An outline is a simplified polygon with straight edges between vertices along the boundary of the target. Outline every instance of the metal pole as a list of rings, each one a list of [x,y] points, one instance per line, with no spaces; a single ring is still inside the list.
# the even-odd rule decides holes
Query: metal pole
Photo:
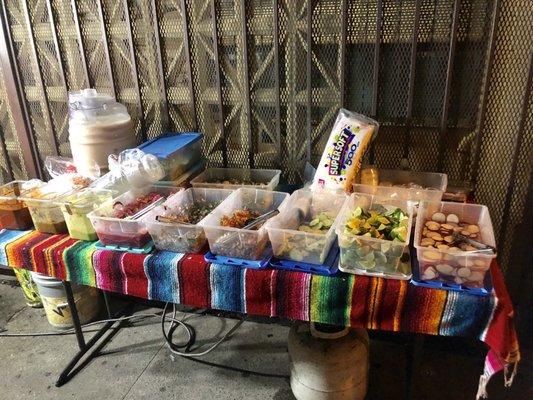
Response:
[[[249,148],[248,156],[249,166],[250,168],[254,168],[254,161],[255,147],[253,139],[250,97],[251,96],[250,91],[249,66],[248,59],[247,21],[247,15],[245,1],[240,1],[241,13],[241,30],[243,51],[244,67],[243,75],[244,91],[242,94],[244,101],[244,106],[241,112],[245,112],[247,127],[247,132]]]
[[[217,89],[217,93],[219,101],[220,121],[220,127],[222,138],[222,148],[223,164],[226,168],[228,164],[227,143],[224,127],[224,114],[222,94],[221,83],[221,70],[218,40],[216,11],[215,4],[215,0],[210,0],[211,11],[212,17],[212,28],[213,40],[215,63],[215,76]]]
[[[104,54],[109,76],[109,82],[111,87],[112,93],[116,98],[117,94],[116,89],[114,82],[114,78],[111,61],[109,49],[108,36],[106,32],[106,28],[102,3],[102,0],[97,0],[96,2],[98,10],[100,22],[102,33],[102,41],[104,49]]]
[[[410,70],[409,79],[408,96],[406,116],[406,128],[404,141],[403,158],[408,160],[411,140],[411,136],[410,131],[412,123],[412,113],[413,105],[416,70],[417,47],[419,30],[420,14],[421,2],[416,1],[415,10],[414,23],[412,37],[410,60]]]
[[[155,40],[157,60],[158,64],[158,71],[160,76],[161,82],[161,86],[163,119],[162,123],[164,132],[169,130],[169,110],[168,103],[167,90],[163,62],[161,46],[160,29],[159,22],[159,18],[157,6],[155,0],[151,0],[151,6],[153,10],[152,16],[153,14],[152,22],[154,26],[156,40]]]
[[[44,113],[50,124],[50,131],[48,132],[48,139],[51,146],[50,150],[52,155],[57,156],[59,153],[59,145],[56,138],[54,124],[49,106],[49,101],[43,76],[42,70],[37,51],[32,21],[30,16],[27,1],[22,1],[24,17],[28,30],[30,49],[37,68],[38,77],[36,77],[36,81],[42,94],[43,98],[42,105]]]
[[[306,60],[307,94],[307,137],[306,160],[310,162],[311,160],[312,134],[312,64],[312,22],[313,0],[308,0],[307,9],[307,28],[306,35],[307,49]]]
[[[74,24],[76,32],[78,46],[82,63],[83,72],[88,85],[88,87],[93,87],[94,83],[91,79],[89,74],[89,70],[87,61],[85,53],[85,46],[79,20],[78,8],[77,7],[76,0],[71,0],[71,4],[73,16]]]
[[[274,46],[274,57],[275,59],[274,64],[275,72],[274,70],[275,100],[275,114],[276,140],[277,162],[279,167],[281,164],[281,127],[280,90],[279,67],[279,9],[278,0],[273,0],[273,6],[274,10],[273,14],[274,22],[273,20]]]
[[[340,53],[339,78],[340,103],[341,107],[345,106],[346,97],[345,78],[346,50],[347,42],[346,44],[347,34],[347,0],[342,0],[340,5],[341,9],[341,34],[339,48]]]
[[[439,155],[438,162],[438,166],[437,171],[443,172],[444,156],[446,141],[446,135],[450,101],[451,86],[453,75],[453,68],[455,56],[460,9],[461,5],[460,0],[455,0],[454,4],[453,17],[451,29],[450,44],[448,58],[446,77],[445,88],[441,118],[440,127]]]
[[[133,35],[132,33],[133,29],[131,17],[129,8],[127,0],[123,0],[124,13],[125,17],[125,21],[128,28],[127,33],[127,38],[129,42],[130,55],[130,59],[132,64],[132,77],[134,84],[134,88],[136,92],[137,98],[137,109],[139,114],[139,118],[141,133],[141,139],[143,142],[147,140],[147,135],[144,118],[144,112],[142,104],[142,97],[140,87],[138,70],[137,65],[137,57],[134,46]]]
[[[73,294],[70,282],[66,281],[62,281],[64,288],[66,293],[67,301],[71,314],[76,336],[80,350],[84,349],[86,344],[85,341],[81,325],[77,308]]]
[[[372,101],[371,114],[373,118],[377,118],[378,98],[378,87],[379,71],[380,49],[381,32],[382,20],[382,0],[378,0],[377,3],[376,26],[375,35],[374,56],[373,69],[373,97]],[[375,141],[373,141],[370,148],[370,152],[369,156],[370,160],[370,164],[374,164],[375,160]]]
[[[482,135],[485,124],[485,115],[487,106],[488,92],[494,58],[496,30],[498,24],[500,9],[500,0],[495,0],[492,15],[492,22],[490,30],[487,58],[487,67],[484,76],[484,82],[482,92],[482,99],[479,113],[477,126],[479,127],[475,143],[471,176],[471,181],[474,188],[474,192],[477,192],[477,187],[478,173],[480,158]]]
[[[528,72],[529,70],[528,79],[525,88],[524,98],[523,99],[518,130],[517,134],[514,141],[514,152],[511,167],[510,178],[507,185],[502,216],[509,216],[511,207],[515,184],[515,176],[517,175],[520,151],[524,141],[525,135],[526,120],[528,116],[528,107],[530,106],[531,96],[533,89],[533,53],[530,56]],[[498,243],[503,243],[506,239],[510,220],[508,219],[500,231],[498,239]]]
[[[0,2],[0,23],[1,27],[0,38],[0,60],[2,67],[7,95],[7,99],[13,120],[16,133],[22,151],[24,167],[27,173],[29,178],[43,178],[44,176],[35,142],[35,135],[31,124],[23,89],[21,76],[13,44],[5,2]]]
[[[186,60],[186,65],[188,77],[188,82],[190,97],[190,103],[191,111],[193,116],[194,130],[198,130],[199,128],[198,118],[196,110],[195,92],[193,86],[192,63],[191,59],[190,44],[189,32],[188,23],[185,0],[181,0],[182,18],[183,41]]]

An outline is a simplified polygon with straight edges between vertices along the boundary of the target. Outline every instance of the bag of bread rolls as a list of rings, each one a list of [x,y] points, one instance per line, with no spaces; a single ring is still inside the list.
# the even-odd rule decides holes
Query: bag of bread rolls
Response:
[[[378,122],[365,116],[344,109],[340,109],[315,174],[313,182],[313,188],[322,188],[330,190],[336,190],[341,189],[350,194],[353,190],[353,185],[355,178],[359,172],[363,158],[372,140],[377,133],[379,125]]]

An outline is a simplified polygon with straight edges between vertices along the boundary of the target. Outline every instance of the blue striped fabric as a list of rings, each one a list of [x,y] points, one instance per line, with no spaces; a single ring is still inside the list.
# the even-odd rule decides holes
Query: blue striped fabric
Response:
[[[161,251],[147,257],[144,261],[144,267],[145,273],[148,279],[148,298],[150,299],[168,302],[179,303],[180,301],[178,271],[178,264],[185,254]]]
[[[245,269],[240,267],[217,264],[211,264],[210,275],[211,297],[211,302],[212,308],[224,310],[233,311],[245,313],[245,305],[244,294],[245,296],[244,283]]]
[[[495,300],[494,296],[480,296],[466,295],[462,293],[450,291],[448,294],[445,307],[442,316],[439,332],[440,335],[449,336],[462,336],[467,337],[478,336],[483,329],[489,322],[492,308],[493,309]]]
[[[22,236],[27,234],[32,231],[25,231],[5,230],[1,230],[0,233],[0,264],[5,265],[3,266],[8,266],[8,262],[6,250],[6,246],[11,242]]]

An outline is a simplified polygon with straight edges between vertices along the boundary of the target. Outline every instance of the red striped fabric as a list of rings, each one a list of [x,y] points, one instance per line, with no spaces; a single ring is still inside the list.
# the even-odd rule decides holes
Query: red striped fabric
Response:
[[[179,262],[178,268],[180,291],[180,299],[182,304],[202,308],[209,308],[211,303],[211,293],[210,284],[209,265],[205,260],[203,255],[195,254],[184,256]]]

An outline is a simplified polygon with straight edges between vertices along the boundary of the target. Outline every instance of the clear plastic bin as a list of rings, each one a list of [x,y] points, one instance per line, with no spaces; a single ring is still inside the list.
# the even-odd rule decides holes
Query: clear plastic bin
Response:
[[[87,215],[94,210],[106,202],[111,203],[114,196],[116,196],[116,192],[100,189],[87,188],[65,197],[60,200],[61,208],[70,236],[75,239],[90,241],[96,240],[97,236],[92,224]]]
[[[191,208],[197,206],[206,207],[206,209],[212,211],[234,191],[223,189],[193,188],[179,192],[169,197],[164,205],[156,207],[147,217],[145,221],[149,232],[157,249],[186,253],[196,253],[201,251],[206,243],[206,239],[203,228],[197,225],[201,220],[195,221],[191,224],[161,222],[157,220],[157,216],[175,215],[190,215]]]
[[[324,191],[296,190],[290,197],[285,208],[285,212],[269,220],[266,227],[275,257],[283,259],[315,264],[323,264],[336,238],[334,226],[334,222],[347,198],[345,195]],[[329,229],[318,232],[308,232],[299,230],[299,226],[313,222],[315,227],[319,224]]]
[[[156,156],[162,164],[166,173],[166,180],[174,180],[178,178],[201,160],[201,140],[204,135],[200,133],[188,132],[189,133],[169,134],[160,136],[137,147],[144,152]]]
[[[469,287],[479,288],[484,287],[485,275],[496,255],[490,252],[472,251],[461,251],[453,252],[420,246],[422,231],[426,221],[430,219],[435,212],[441,212],[447,215],[451,213],[456,214],[461,222],[478,225],[480,231],[478,240],[484,244],[494,247],[496,246],[493,228],[488,208],[483,205],[458,203],[454,202],[424,202],[420,204],[417,219],[417,227],[415,231],[414,246],[416,248],[419,267],[419,276],[421,280],[430,281],[439,281],[447,283],[458,284]]]
[[[142,248],[148,244],[151,239],[146,226],[145,221],[147,214],[145,214],[136,219],[131,219],[131,216],[120,218],[115,217],[118,203],[124,207],[128,207],[135,203],[138,198],[153,193],[158,194],[159,198],[146,202],[143,207],[136,209],[135,213],[145,209],[161,199],[165,199],[170,195],[176,193],[180,188],[152,185],[139,189],[133,189],[119,196],[112,201],[104,203],[97,209],[88,214],[88,216],[101,243],[106,246],[115,246],[135,248]]]
[[[224,168],[209,168],[192,180],[190,184],[194,187],[221,188],[228,189],[237,189],[241,187],[248,187],[256,189],[270,190],[274,190],[279,183],[281,172],[280,170],[256,169]]]
[[[278,209],[283,213],[289,195],[286,193],[255,189],[251,188],[242,188],[237,190],[233,193],[225,200],[210,214],[199,223],[203,227],[212,253],[223,256],[251,260],[258,260],[263,258],[268,240],[268,235],[264,225],[257,230],[247,230],[230,227],[224,227],[220,225],[220,221],[223,216],[232,214],[236,211],[244,208],[255,211],[261,215],[273,210]]]
[[[35,179],[36,180],[25,181],[19,180],[11,182],[0,187],[0,228],[4,229],[19,230],[25,230],[30,229],[33,225],[32,219],[28,208],[24,202],[19,199],[19,197],[29,190],[44,185],[42,181]]]
[[[44,185],[25,192],[20,198],[27,204],[36,230],[43,233],[57,234],[69,232],[63,215],[59,201],[63,197],[72,194],[82,189],[91,183],[90,179],[81,176],[77,174],[64,174],[53,179]]]
[[[363,193],[385,197],[393,197],[404,200],[421,201],[440,201],[447,186],[447,175],[439,173],[378,169],[378,174],[379,182],[378,186],[356,183],[352,186],[355,193]],[[395,185],[407,185],[409,184],[415,184],[423,187],[421,188],[413,188],[397,186]]]
[[[191,180],[198,176],[198,175],[204,171],[205,167],[205,160],[201,160],[201,161],[190,168],[175,180],[166,180],[158,181],[157,184],[159,186],[171,186],[187,188],[190,187]]]
[[[343,272],[397,279],[410,279],[411,275],[410,263],[405,261],[403,254],[408,249],[413,221],[414,202],[395,198],[383,197],[359,193],[353,193],[346,201],[336,221],[336,231],[338,238],[340,253],[339,269]],[[346,222],[357,206],[366,211],[373,209],[379,205],[392,208],[399,208],[407,213],[409,217],[405,242],[395,241],[356,235],[345,233],[344,228]]]

